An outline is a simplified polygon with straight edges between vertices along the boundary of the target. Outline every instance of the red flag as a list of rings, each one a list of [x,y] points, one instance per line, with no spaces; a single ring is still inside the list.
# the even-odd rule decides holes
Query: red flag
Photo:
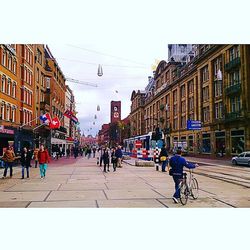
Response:
[[[60,119],[59,121],[58,117],[54,117],[51,121],[51,123],[49,125],[51,129],[56,129],[60,127]]]
[[[64,116],[65,116],[70,119],[71,119],[71,118],[73,114],[70,110],[66,110],[64,114]]]

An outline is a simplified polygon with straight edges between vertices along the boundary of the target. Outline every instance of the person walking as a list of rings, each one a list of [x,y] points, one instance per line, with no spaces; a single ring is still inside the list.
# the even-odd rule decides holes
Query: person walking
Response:
[[[192,164],[187,162],[184,157],[181,156],[181,150],[179,149],[177,149],[176,154],[170,158],[169,162],[171,169],[171,175],[172,175],[175,186],[175,192],[173,196],[173,201],[176,203],[180,202],[178,200],[180,197],[180,187],[179,185],[183,178],[183,168],[186,167],[190,169],[193,168],[198,167],[198,164]]]
[[[3,177],[2,176],[3,180],[5,177],[6,179],[7,173],[8,168],[10,168],[10,178],[12,178],[13,174],[13,165],[16,158],[15,159],[15,154],[12,147],[10,146],[9,145],[6,151],[5,151],[3,156],[2,159],[5,163],[5,167]]]
[[[41,144],[40,149],[38,153],[38,158],[40,170],[40,173],[41,179],[44,179],[46,175],[46,171],[48,166],[49,160],[49,154],[47,150],[47,149],[44,148],[44,145],[42,145]]]
[[[95,158],[96,151],[96,147],[93,147],[93,158]]]
[[[32,156],[32,153],[29,151],[28,151],[26,147],[24,147],[22,152],[21,154],[21,158],[20,162],[21,160],[22,172],[22,178],[20,179],[24,179],[24,175],[25,169],[26,167],[27,178],[29,178],[29,172],[30,164]]]
[[[33,155],[34,155],[35,167],[36,168],[37,168],[38,162],[38,155],[39,149],[37,148],[35,148]]]
[[[117,164],[117,157],[115,155],[115,150],[117,149],[113,148],[112,147],[111,154],[111,162],[113,165],[113,172],[117,171],[116,170]]]
[[[68,147],[66,150],[66,157],[69,158],[70,158],[70,149]]]
[[[102,158],[103,160],[104,166],[104,170],[102,171],[107,173],[107,170],[109,173],[109,153],[107,148],[105,148],[103,152]]]
[[[89,146],[87,150],[88,158],[89,160],[91,156],[91,148]]]
[[[122,168],[122,156],[123,154],[122,153],[121,146],[119,145],[115,152],[115,155],[117,159],[117,167]]]
[[[168,153],[165,145],[164,143],[159,156],[161,164],[162,170],[162,172],[166,172],[166,167],[168,163]]]
[[[104,148],[102,147],[100,147],[98,151],[99,155],[99,165],[102,166],[103,158],[103,154]]]

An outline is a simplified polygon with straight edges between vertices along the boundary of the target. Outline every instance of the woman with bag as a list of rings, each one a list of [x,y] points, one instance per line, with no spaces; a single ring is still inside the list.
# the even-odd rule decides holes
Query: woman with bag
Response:
[[[167,150],[165,144],[163,144],[163,146],[161,150],[160,154],[159,158],[160,157],[161,166],[162,168],[162,172],[166,172],[166,167],[168,163],[168,155]]]
[[[47,167],[49,162],[49,156],[48,152],[44,147],[44,145],[42,145],[41,144],[40,149],[38,153],[38,158],[40,170],[41,179],[44,179],[46,174]]]

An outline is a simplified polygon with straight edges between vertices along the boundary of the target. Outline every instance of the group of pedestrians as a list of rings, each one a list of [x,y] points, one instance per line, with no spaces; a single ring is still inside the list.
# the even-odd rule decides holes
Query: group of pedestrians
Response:
[[[8,147],[4,153],[2,159],[1,159],[4,163],[4,171],[2,179],[5,179],[7,175],[8,169],[10,169],[10,178],[12,178],[13,174],[13,166],[16,159],[20,159],[21,167],[21,175],[22,175],[21,179],[24,179],[25,173],[26,171],[26,175],[28,179],[30,175],[31,160],[34,159],[36,169],[39,162],[41,180],[42,179],[44,179],[46,175],[47,166],[50,160],[48,151],[45,149],[44,145],[41,145],[39,149],[37,147],[33,152],[26,147],[23,147],[20,157],[16,157],[15,153],[14,152],[13,147],[9,146]]]
[[[180,193],[180,184],[183,179],[183,168],[185,167],[189,169],[192,169],[199,166],[196,164],[188,163],[185,159],[185,158],[181,156],[181,149],[177,149],[176,154],[169,158],[167,150],[165,145],[163,145],[159,157],[161,164],[162,172],[166,172],[166,168],[168,164],[168,170],[170,175],[172,176],[175,187],[175,191],[172,198],[175,203],[179,203]]]
[[[98,149],[97,164],[97,165],[102,166],[102,162],[104,166],[103,171],[104,172],[106,173],[110,171],[109,168],[111,163],[113,168],[113,172],[115,172],[117,167],[120,168],[122,167],[122,152],[121,147],[120,145],[116,147],[112,147],[111,150],[107,147],[101,147]]]

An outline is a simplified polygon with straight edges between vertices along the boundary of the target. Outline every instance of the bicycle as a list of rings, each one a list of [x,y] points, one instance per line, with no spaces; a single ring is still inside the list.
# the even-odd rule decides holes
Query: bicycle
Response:
[[[190,195],[194,200],[198,198],[199,194],[199,188],[197,179],[193,176],[193,169],[189,169],[189,178],[187,178],[187,173],[183,173],[183,178],[179,185],[180,185],[180,201],[182,205],[186,205],[186,204]]]

